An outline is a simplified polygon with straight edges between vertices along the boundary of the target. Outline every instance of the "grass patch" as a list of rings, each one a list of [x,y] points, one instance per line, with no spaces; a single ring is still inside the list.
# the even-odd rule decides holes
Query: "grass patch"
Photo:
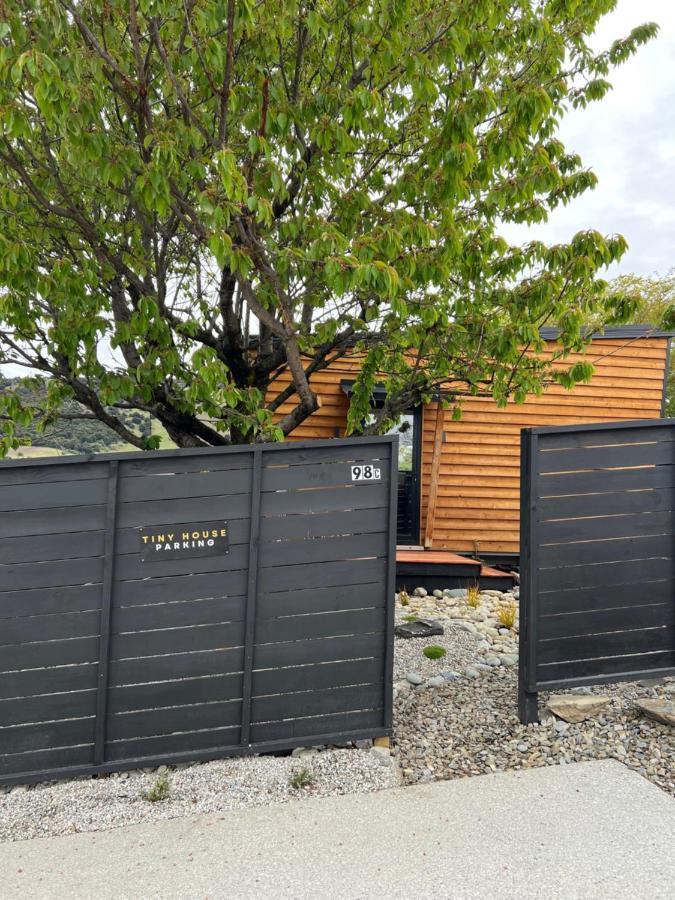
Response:
[[[403,621],[410,623],[410,622],[414,622],[418,620],[417,616],[413,614],[408,614],[403,617]]]
[[[516,621],[518,608],[515,602],[511,601],[502,605],[496,612],[497,619],[502,626],[508,629],[513,629]]]
[[[160,802],[168,798],[170,794],[170,785],[169,778],[167,773],[161,773],[157,778],[152,786],[148,791],[144,791],[141,796],[145,800],[152,803]]]
[[[314,775],[306,768],[302,768],[292,773],[289,779],[289,783],[292,788],[296,790],[311,786],[315,780]]]
[[[422,652],[425,657],[432,660],[443,658],[447,653],[446,649],[440,646],[436,645],[432,645],[424,648]]]
[[[469,607],[476,609],[480,606],[480,592],[478,587],[474,585],[474,586],[469,587],[467,591],[466,602]]]

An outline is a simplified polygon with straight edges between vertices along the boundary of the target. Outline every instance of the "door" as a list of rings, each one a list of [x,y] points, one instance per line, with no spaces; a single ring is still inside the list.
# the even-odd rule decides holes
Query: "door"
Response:
[[[422,411],[420,407],[405,413],[398,424],[388,432],[399,435],[397,541],[397,545],[418,545],[420,540],[420,493],[421,471],[421,433]]]

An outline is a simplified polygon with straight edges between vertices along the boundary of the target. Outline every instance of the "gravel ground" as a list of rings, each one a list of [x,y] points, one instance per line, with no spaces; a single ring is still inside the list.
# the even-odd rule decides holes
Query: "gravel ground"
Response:
[[[380,790],[397,784],[397,776],[391,764],[383,765],[383,757],[371,750],[339,749],[298,757],[262,757],[231,759],[200,764],[168,771],[169,796],[160,802],[151,802],[142,796],[157,782],[157,772],[145,774],[137,771],[110,776],[16,788],[11,793],[0,796],[0,842],[97,830],[177,817],[287,801],[310,796],[314,797]],[[314,778],[309,786],[293,789],[289,780],[303,768]]]
[[[600,715],[575,726],[547,714],[539,725],[522,726],[517,719],[516,698],[517,626],[507,629],[498,620],[499,610],[517,603],[513,594],[482,593],[477,610],[469,607],[463,597],[437,592],[438,596],[411,596],[404,607],[397,601],[396,619],[399,624],[411,616],[436,619],[443,625],[445,634],[424,639],[396,638],[394,670],[394,735],[393,761],[382,748],[305,751],[303,756],[239,758],[168,769],[169,790],[166,799],[153,803],[144,797],[158,779],[158,771],[121,773],[117,775],[17,788],[0,795],[0,841],[91,831],[182,816],[277,803],[303,797],[375,791],[403,782],[412,783],[593,759],[616,758],[675,796],[675,730],[645,717],[632,706],[635,699],[666,697],[675,700],[675,678],[656,684],[634,683],[581,688],[578,692],[608,695],[611,701]],[[443,647],[447,654],[439,660],[427,660],[422,650],[431,644]],[[290,779],[304,768],[310,773],[311,784],[294,789]]]
[[[395,721],[394,753],[405,784],[594,759],[615,758],[675,796],[675,729],[644,716],[632,706],[635,699],[666,697],[675,700],[675,679],[654,683],[628,683],[580,688],[567,693],[591,693],[610,697],[610,703],[600,715],[574,726],[544,712],[541,724],[522,726],[517,718],[517,670],[511,659],[516,635],[491,635],[493,610],[512,598],[482,595],[480,610],[474,611],[455,598],[413,597],[405,608],[397,607],[397,622],[414,613],[439,619],[445,627],[445,635],[424,640],[399,638],[396,642]],[[446,648],[447,656],[437,661],[425,660],[421,648],[434,642]],[[450,669],[460,673],[460,677],[431,688],[428,680]],[[413,687],[405,676],[422,676],[425,682]],[[470,633],[460,630],[462,620],[476,630]],[[545,706],[547,694],[540,694],[540,709]],[[484,663],[489,657],[494,665]]]

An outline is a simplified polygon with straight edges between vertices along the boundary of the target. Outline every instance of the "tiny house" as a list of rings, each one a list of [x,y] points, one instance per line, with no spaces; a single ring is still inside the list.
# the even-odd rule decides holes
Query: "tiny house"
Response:
[[[591,360],[596,370],[591,382],[567,390],[558,385],[550,385],[541,396],[531,396],[523,403],[499,408],[490,397],[464,398],[461,421],[453,421],[450,412],[433,403],[407,411],[404,417],[407,427],[400,438],[398,517],[399,572],[445,558],[449,565],[453,553],[506,567],[517,564],[519,545],[519,470],[520,430],[526,427],[658,418],[663,414],[671,335],[648,326],[629,326],[609,329],[593,338],[583,354],[572,355],[565,361]],[[358,371],[358,358],[344,358],[312,377],[312,386],[321,399],[321,407],[292,434],[291,439],[344,437],[350,392]],[[554,353],[556,333],[554,329],[541,330],[550,354]],[[279,409],[282,416],[289,406]]]

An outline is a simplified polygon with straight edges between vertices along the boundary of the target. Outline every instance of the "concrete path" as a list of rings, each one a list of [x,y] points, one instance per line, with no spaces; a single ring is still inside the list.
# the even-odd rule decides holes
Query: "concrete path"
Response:
[[[675,899],[675,800],[617,762],[599,761],[389,790],[376,794],[311,800],[99,832],[0,845],[0,894],[3,899],[76,898],[230,898],[238,900],[377,898],[509,898],[545,900],[583,898]]]

